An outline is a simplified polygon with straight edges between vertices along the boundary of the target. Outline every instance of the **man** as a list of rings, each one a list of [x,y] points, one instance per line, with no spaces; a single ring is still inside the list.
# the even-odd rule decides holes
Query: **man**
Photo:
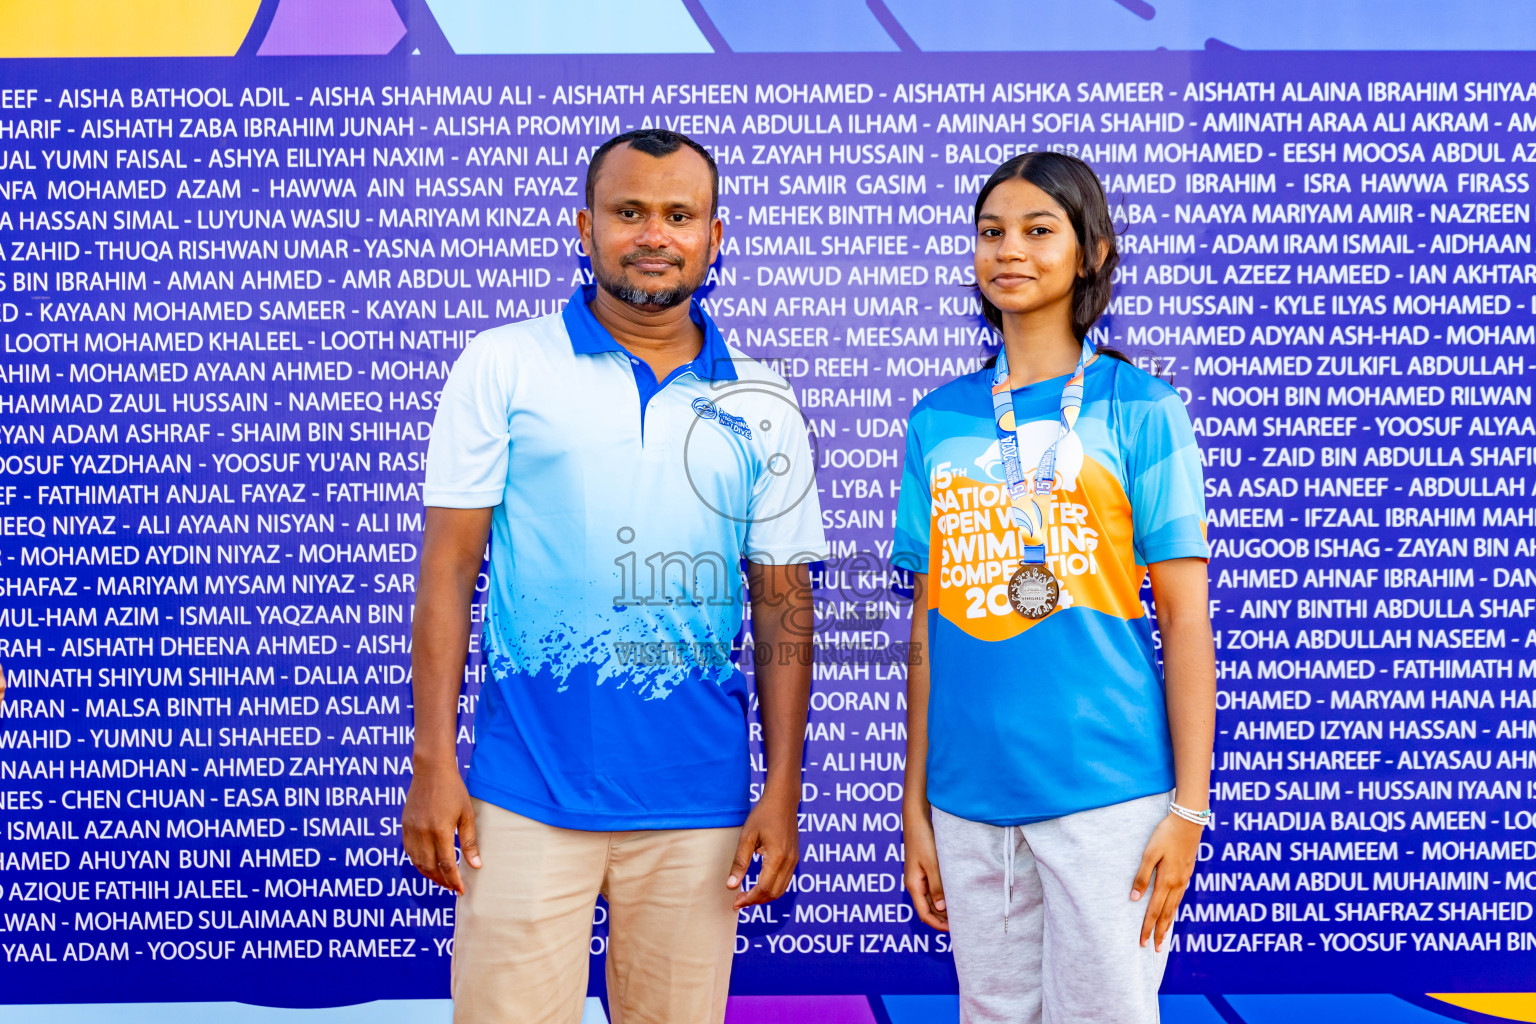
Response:
[[[718,171],[705,149],[675,132],[639,129],[613,139],[592,155],[578,228],[597,283],[577,289],[562,314],[482,332],[465,348],[445,387],[427,457],[425,531],[413,633],[414,771],[402,819],[405,848],[422,874],[459,893],[452,984],[457,1022],[577,1023],[582,1017],[595,897],[609,899],[608,991],[613,1021],[701,1024],[723,1020],[738,908],[781,896],[798,861],[797,813],[810,676],[811,605],[806,563],[826,556],[806,425],[783,378],[728,346],[693,295],[719,252]],[[490,564],[483,646],[489,670],[475,721],[477,745],[465,787],[456,762],[455,727],[475,589],[489,535]],[[748,688],[730,653],[742,620],[739,561],[746,556],[767,782],[749,814]],[[764,859],[755,887],[744,884],[754,852]],[[455,829],[465,864],[455,863]]]

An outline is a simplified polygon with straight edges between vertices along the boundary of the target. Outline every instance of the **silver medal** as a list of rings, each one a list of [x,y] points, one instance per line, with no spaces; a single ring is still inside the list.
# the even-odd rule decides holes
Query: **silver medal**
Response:
[[[1046,617],[1057,607],[1059,596],[1059,583],[1046,565],[1036,564],[1021,564],[1010,580],[1008,587],[1008,595],[1011,606],[1024,617],[1037,620]]]

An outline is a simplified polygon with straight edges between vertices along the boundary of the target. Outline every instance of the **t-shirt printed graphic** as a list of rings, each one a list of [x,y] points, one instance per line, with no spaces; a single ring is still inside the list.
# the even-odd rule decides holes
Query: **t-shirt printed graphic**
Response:
[[[1127,363],[1100,356],[1086,368],[1083,403],[1074,430],[1058,443],[1055,491],[1036,498],[1043,514],[1047,564],[1061,586],[1057,609],[1042,619],[1028,619],[1011,608],[1006,588],[1021,556],[1021,531],[1014,527],[991,407],[990,369],[963,377],[928,394],[911,413],[892,563],[928,575],[930,657],[929,798],[937,807],[970,820],[1013,825],[1106,805],[1172,788],[1172,765],[1162,687],[1140,592],[1148,563],[1179,557],[1207,558],[1201,464],[1186,410],[1175,389]],[[1021,466],[1031,492],[1040,457],[1057,436],[1062,376],[1013,392]]]

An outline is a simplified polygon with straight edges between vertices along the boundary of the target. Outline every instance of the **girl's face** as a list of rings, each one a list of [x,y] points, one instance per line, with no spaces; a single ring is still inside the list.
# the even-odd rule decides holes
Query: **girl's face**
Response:
[[[1071,294],[1082,267],[1079,248],[1067,213],[1043,190],[1022,178],[1013,178],[999,184],[988,196],[976,223],[978,234],[974,260],[976,278],[983,295],[1003,313],[1029,314],[1060,303],[1070,325]]]

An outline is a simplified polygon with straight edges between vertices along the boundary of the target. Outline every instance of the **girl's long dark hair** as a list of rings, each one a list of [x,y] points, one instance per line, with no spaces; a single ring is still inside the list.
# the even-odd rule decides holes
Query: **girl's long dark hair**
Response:
[[[1051,197],[1066,212],[1083,259],[1084,274],[1075,280],[1071,314],[1073,334],[1081,341],[1103,314],[1111,299],[1111,278],[1120,261],[1114,227],[1106,197],[1096,173],[1083,161],[1065,153],[1041,151],[1020,154],[1000,165],[982,186],[975,203],[972,222],[977,221],[988,196],[1003,182],[1017,178],[1030,182]],[[983,316],[996,332],[1002,333],[1002,313],[981,293],[980,300]],[[1105,346],[1098,346],[1099,353],[1124,360],[1126,356]]]

